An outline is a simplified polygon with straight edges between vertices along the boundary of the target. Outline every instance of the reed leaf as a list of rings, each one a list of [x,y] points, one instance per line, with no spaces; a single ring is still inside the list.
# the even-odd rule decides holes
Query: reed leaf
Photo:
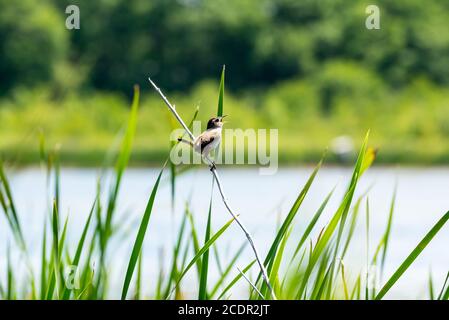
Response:
[[[201,262],[201,270],[199,288],[199,293],[198,300],[207,300],[207,282],[209,262],[209,248],[204,253]],[[204,245],[210,240],[211,226],[212,205],[213,193],[213,180],[212,182],[212,188],[208,213],[208,218],[206,227]]]
[[[167,162],[166,162],[163,167],[158,176],[153,188],[150,196],[144,213],[142,219],[131,254],[126,273],[123,287],[121,297],[122,300],[126,299],[126,297],[132,277],[138,258],[141,253],[141,250],[146,232],[153,207],[156,195],[161,177]]]
[[[385,295],[415,260],[427,246],[449,219],[449,211],[447,211],[425,236],[421,241],[403,262],[389,279],[379,292],[375,297],[376,301],[382,299]]]
[[[181,273],[178,278],[175,286],[172,291],[173,292],[179,285],[181,281],[186,274],[190,269],[202,256],[209,248],[210,246],[214,244],[217,240],[226,230],[232,223],[235,219],[231,219],[211,237],[210,238],[192,259],[187,266]]]

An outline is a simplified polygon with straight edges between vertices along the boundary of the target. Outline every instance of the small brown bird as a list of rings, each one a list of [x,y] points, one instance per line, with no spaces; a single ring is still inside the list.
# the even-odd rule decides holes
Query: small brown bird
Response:
[[[223,124],[224,124],[223,119],[226,115],[219,117],[214,117],[209,120],[207,124],[207,129],[196,138],[193,142],[186,140],[182,138],[178,138],[178,141],[183,142],[188,144],[197,152],[204,158],[207,158],[211,151],[212,151],[218,147],[221,141],[221,136]],[[212,162],[212,167],[215,168],[215,164],[216,163]]]

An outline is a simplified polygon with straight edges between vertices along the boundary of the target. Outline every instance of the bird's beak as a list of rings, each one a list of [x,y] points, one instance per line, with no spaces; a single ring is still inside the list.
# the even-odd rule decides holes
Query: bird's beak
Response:
[[[223,122],[223,118],[227,117],[227,115],[224,115],[220,117],[220,121]]]

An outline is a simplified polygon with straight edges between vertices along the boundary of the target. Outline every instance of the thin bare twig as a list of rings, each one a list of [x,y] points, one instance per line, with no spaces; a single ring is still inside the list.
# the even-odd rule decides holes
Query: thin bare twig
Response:
[[[208,157],[205,158],[210,162],[209,166],[212,173],[214,177],[216,182],[224,204],[228,211],[237,223],[244,233],[248,241],[252,248],[262,274],[264,280],[270,291],[272,298],[276,299],[274,291],[269,281],[268,275],[266,270],[260,258],[257,250],[253,241],[252,237],[246,228],[231,208],[227,199],[224,193],[220,179],[216,168]],[[152,80],[148,78],[149,81],[156,91],[158,92],[162,99],[189,136],[194,142],[195,137],[188,127],[184,122],[177,112],[175,108],[169,101],[162,92]]]
[[[162,92],[157,86],[151,79],[152,78],[148,78],[149,81],[157,92],[158,92],[161,97],[170,110],[178,121],[183,127],[192,140],[195,140],[195,136],[193,134],[189,129],[182,119],[178,114],[174,106],[175,105],[172,105]]]
[[[237,267],[237,269],[242,276],[251,286],[259,295],[262,299],[266,299],[265,298],[255,285],[249,280],[239,267]]]

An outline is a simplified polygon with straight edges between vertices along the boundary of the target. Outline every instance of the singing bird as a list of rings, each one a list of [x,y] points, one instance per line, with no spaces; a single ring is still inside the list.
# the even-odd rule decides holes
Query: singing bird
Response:
[[[218,147],[221,141],[222,128],[224,123],[222,119],[226,117],[226,115],[219,117],[214,117],[209,120],[207,124],[207,129],[196,138],[193,142],[186,140],[182,138],[178,138],[178,141],[186,143],[190,145],[196,152],[200,153],[203,158],[207,158],[211,151],[212,151]],[[215,168],[215,164],[216,163],[212,162],[212,168]]]

